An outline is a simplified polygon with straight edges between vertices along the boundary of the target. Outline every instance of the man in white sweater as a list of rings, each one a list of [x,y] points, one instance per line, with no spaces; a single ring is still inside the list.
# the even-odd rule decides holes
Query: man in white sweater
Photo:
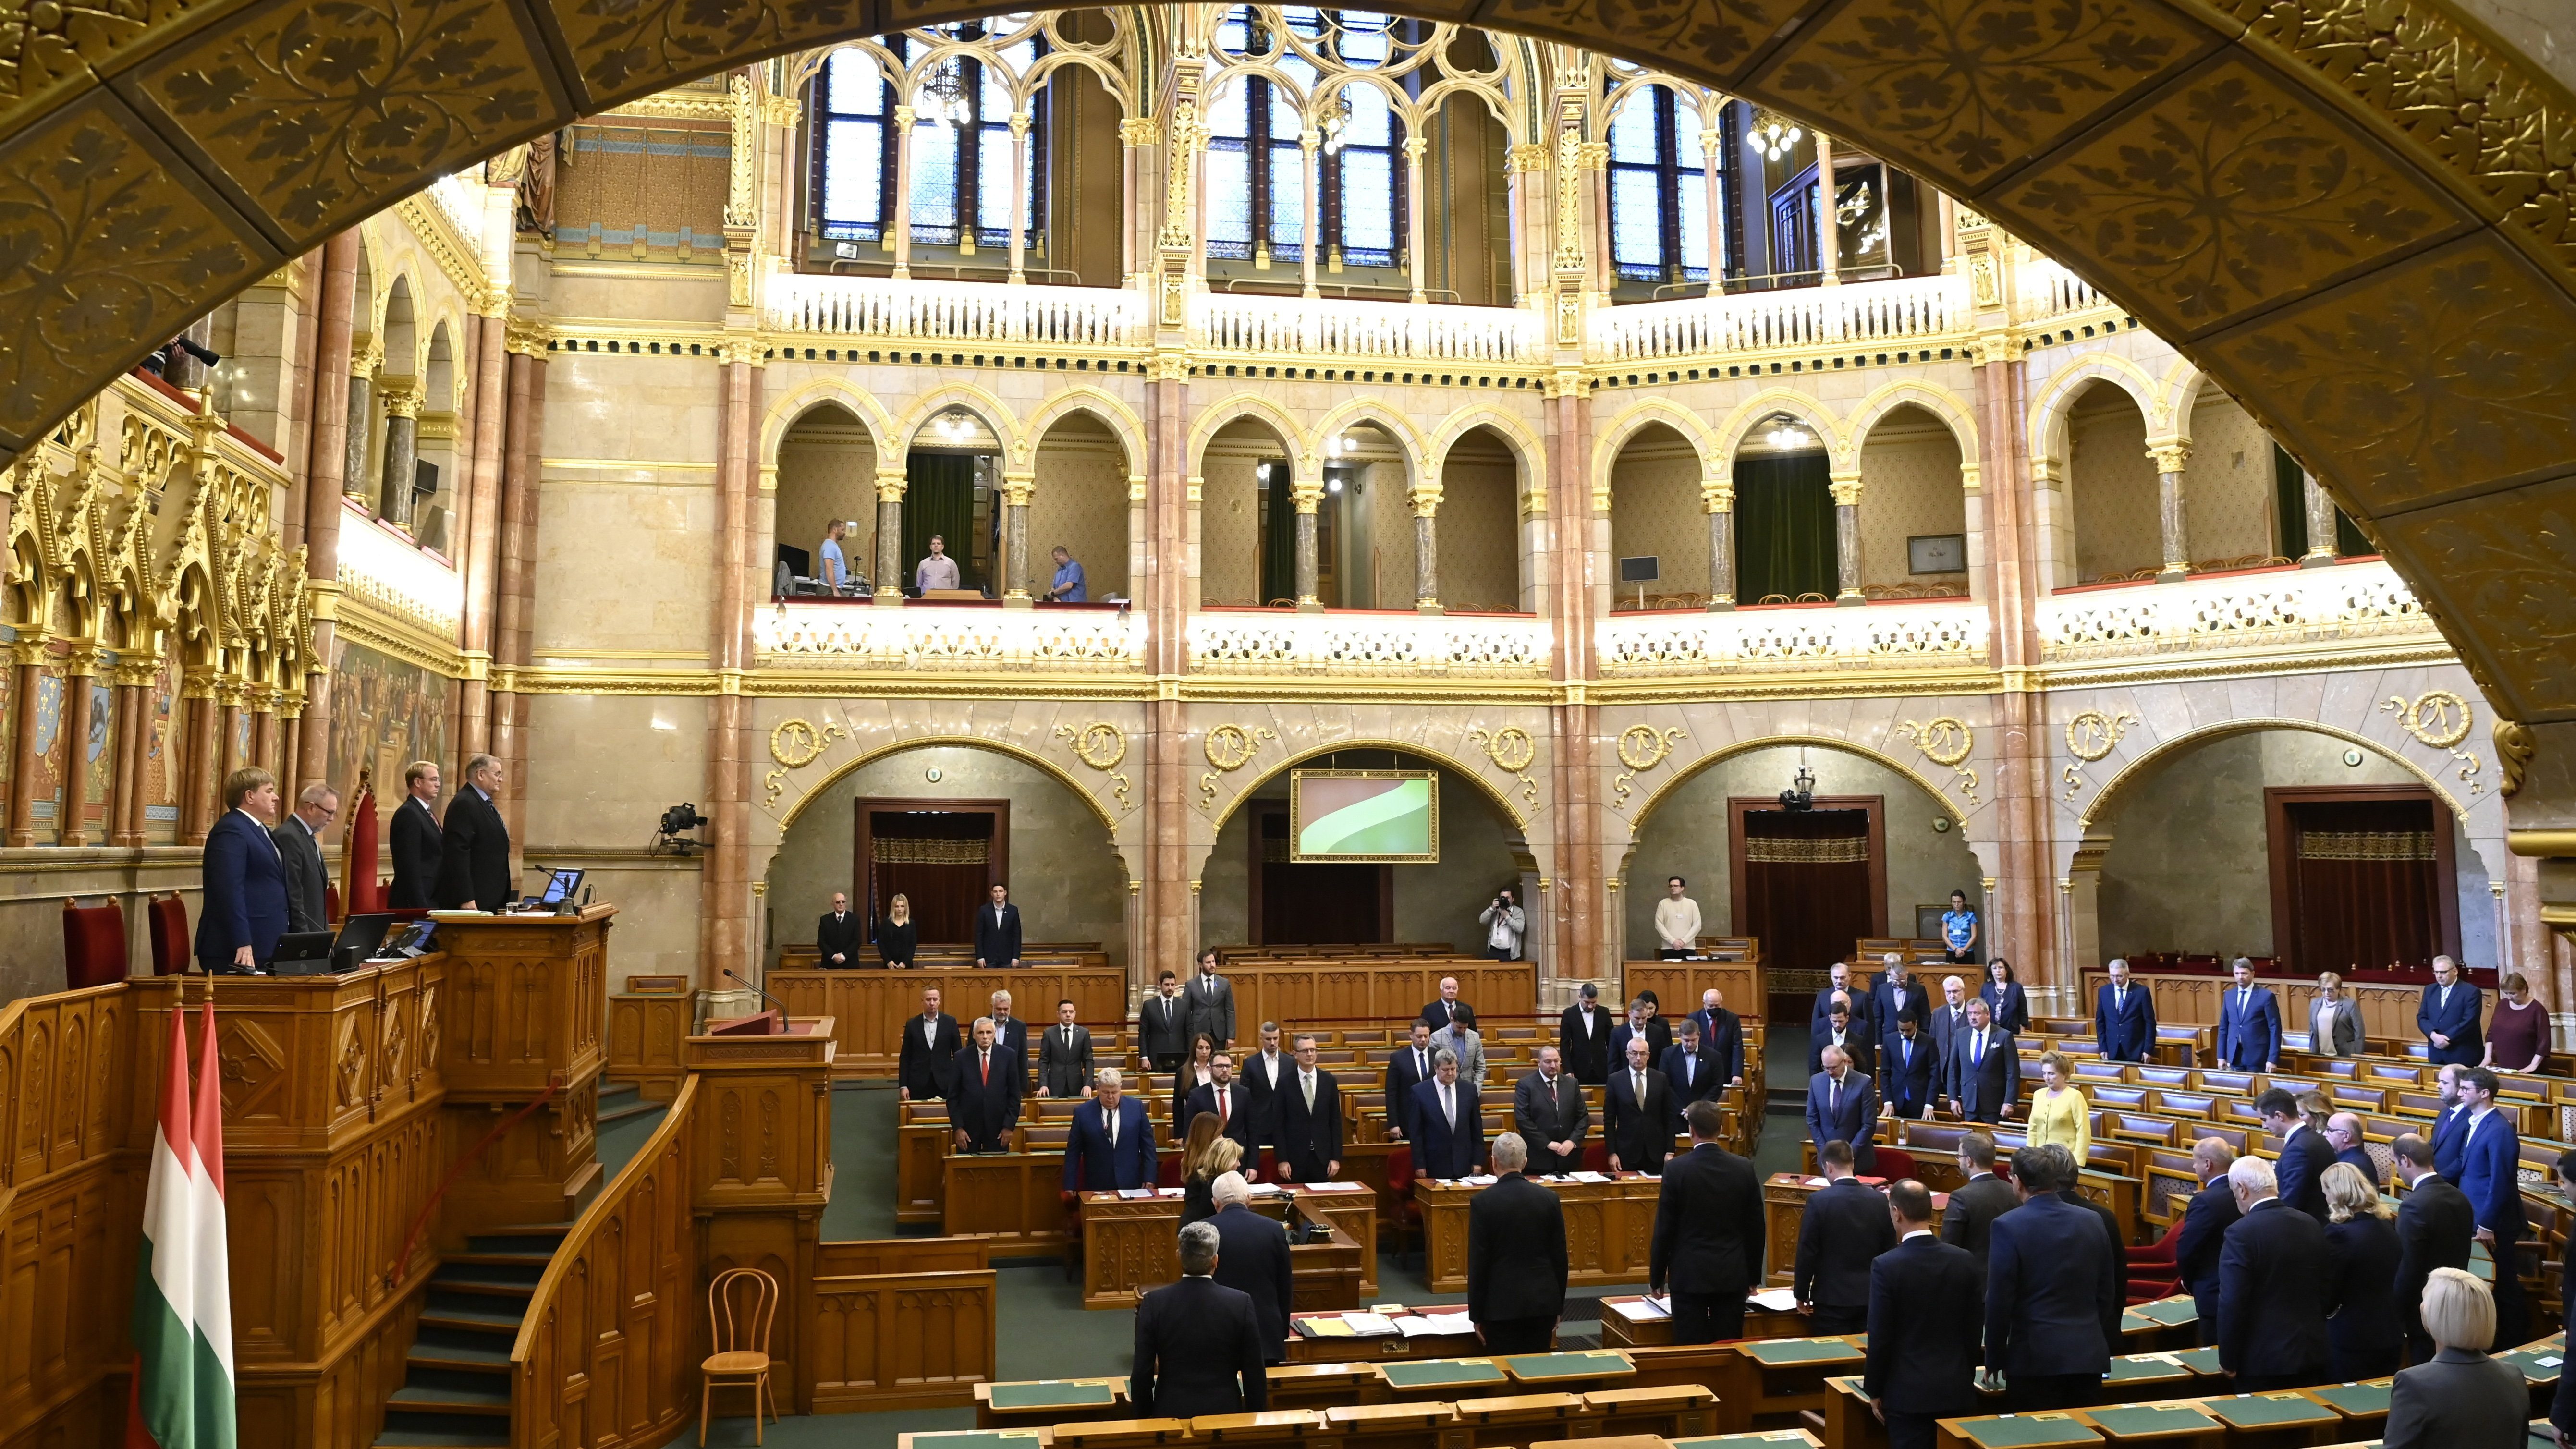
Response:
[[[1653,917],[1661,959],[1680,959],[1694,954],[1702,923],[1701,909],[1686,893],[1685,880],[1677,875],[1668,879],[1668,897],[1655,905]]]

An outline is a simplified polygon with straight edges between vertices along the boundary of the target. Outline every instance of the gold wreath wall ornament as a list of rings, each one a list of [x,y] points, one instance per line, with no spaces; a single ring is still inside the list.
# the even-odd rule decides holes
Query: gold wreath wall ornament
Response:
[[[1535,757],[1535,743],[1526,731],[1514,726],[1490,734],[1481,727],[1468,731],[1468,739],[1481,745],[1490,760],[1500,769],[1514,774],[1520,795],[1528,803],[1536,805],[1539,793],[1535,780],[1525,772]]]
[[[1126,737],[1116,725],[1105,722],[1092,722],[1078,731],[1067,725],[1057,725],[1053,731],[1056,736],[1067,741],[1077,759],[1094,770],[1105,772],[1112,769],[1123,760],[1128,748]]]
[[[2466,738],[2472,728],[2472,708],[2463,697],[2450,690],[2430,690],[2411,702],[2400,696],[2393,696],[2381,704],[2380,710],[2397,716],[2402,728],[2417,741],[2431,748],[2449,750]]]
[[[1249,730],[1231,723],[1215,726],[1203,741],[1203,752],[1213,771],[1202,775],[1198,785],[1200,796],[1198,807],[1204,813],[1211,809],[1217,797],[1218,772],[1232,773],[1248,763],[1263,742],[1274,741],[1279,737],[1267,726],[1256,726]]]
[[[846,729],[836,721],[827,721],[819,728],[803,718],[789,718],[774,727],[769,740],[770,754],[779,767],[768,772],[764,777],[765,803],[774,805],[782,792],[788,772],[806,767],[821,757],[831,740],[847,738]]]
[[[1674,741],[1685,733],[1679,726],[1659,729],[1641,724],[1631,726],[1619,736],[1615,748],[1619,762],[1626,768],[1613,780],[1614,808],[1624,808],[1632,791],[1632,782],[1635,777],[1659,765],[1671,754]]]
[[[2108,756],[2121,742],[2129,725],[2140,722],[2138,716],[2125,709],[2111,715],[2099,710],[2087,709],[2068,721],[2065,730],[2067,748],[2076,758],[2087,763],[2098,762]]]
[[[1952,769],[1955,777],[1953,783],[1970,806],[1981,806],[1978,772],[1963,763],[1973,751],[1973,729],[1958,717],[1942,716],[1926,721],[1899,721],[1896,731],[1912,740],[1920,752],[1934,764]]]

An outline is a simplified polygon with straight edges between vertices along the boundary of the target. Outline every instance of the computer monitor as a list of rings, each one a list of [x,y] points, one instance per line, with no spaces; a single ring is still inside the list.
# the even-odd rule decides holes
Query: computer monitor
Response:
[[[558,869],[546,871],[547,880],[537,898],[539,905],[551,907],[575,898],[586,872],[580,869]]]
[[[331,950],[337,969],[351,969],[375,957],[395,919],[391,913],[353,914],[346,920]]]

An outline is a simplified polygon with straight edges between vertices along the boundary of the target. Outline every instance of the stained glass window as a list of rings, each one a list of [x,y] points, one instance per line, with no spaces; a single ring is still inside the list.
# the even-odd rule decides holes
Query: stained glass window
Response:
[[[970,233],[978,247],[1008,247],[1016,150],[1025,153],[1025,182],[1019,194],[1027,236],[1034,240],[1045,219],[1045,106],[1033,100],[1027,137],[1014,138],[1009,123],[1013,107],[1010,73],[966,56],[956,56],[915,70],[909,218],[913,243],[939,246],[958,245]],[[817,173],[823,236],[837,240],[882,241],[898,160],[886,142],[899,96],[870,55],[845,49],[830,56],[818,86]],[[1010,71],[1025,72],[1041,54],[1033,38],[1003,50]],[[920,46],[918,38],[898,36],[884,42],[899,56]],[[979,37],[972,24],[943,29],[967,40]]]
[[[1302,262],[1305,247],[1306,155],[1298,140],[1305,123],[1301,103],[1322,80],[1314,65],[1291,50],[1276,60],[1276,73],[1221,77],[1209,107],[1210,138],[1205,177],[1208,207],[1207,254],[1214,259],[1249,260],[1265,249],[1276,262]],[[1348,113],[1326,107],[1325,142],[1317,154],[1318,243],[1354,266],[1392,266],[1402,259],[1405,224],[1404,170],[1399,161],[1403,136],[1386,93],[1366,84],[1346,84],[1337,98]],[[1280,20],[1308,45],[1353,67],[1375,67],[1391,54],[1392,16],[1354,12],[1331,12],[1291,6],[1279,12]],[[1240,5],[1227,11],[1215,30],[1218,49],[1236,57],[1269,56],[1281,48],[1266,19]]]
[[[1700,144],[1702,127],[1697,105],[1663,86],[1650,86],[1628,97],[1614,118],[1609,131],[1612,256],[1622,280],[1668,283],[1707,281],[1711,256],[1706,172]],[[1728,181],[1720,151],[1720,187]]]

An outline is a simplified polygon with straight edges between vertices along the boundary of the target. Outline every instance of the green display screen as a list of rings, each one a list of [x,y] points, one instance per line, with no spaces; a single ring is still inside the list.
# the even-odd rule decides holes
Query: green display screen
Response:
[[[1291,859],[1296,862],[1373,862],[1432,863],[1438,860],[1438,795],[1436,774],[1427,771],[1297,770],[1291,776]]]

